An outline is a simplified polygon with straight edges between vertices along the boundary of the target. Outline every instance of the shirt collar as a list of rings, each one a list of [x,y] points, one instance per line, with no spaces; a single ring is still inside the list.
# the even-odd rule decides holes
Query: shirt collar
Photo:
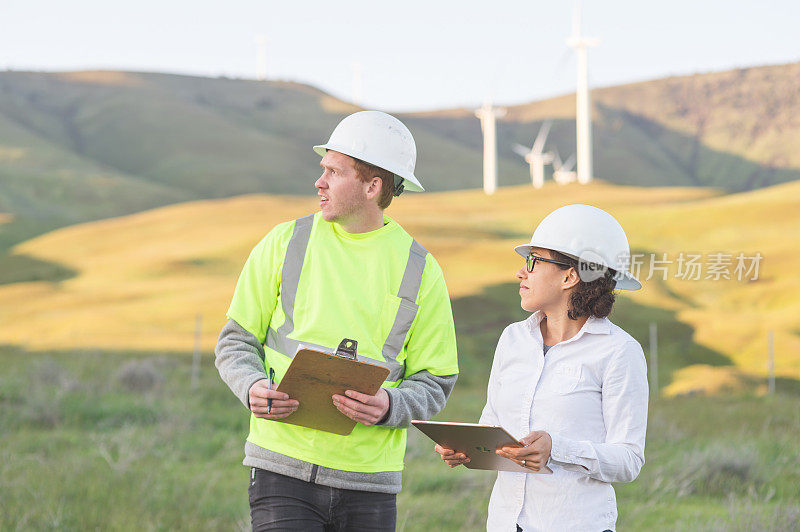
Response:
[[[384,214],[383,217],[383,226],[374,230],[362,233],[350,233],[344,230],[341,225],[335,222],[327,222],[332,227],[335,234],[340,237],[349,240],[365,240],[383,236],[391,233],[399,227],[397,223],[389,217]]]
[[[611,322],[606,318],[599,318],[592,316],[586,322],[579,332],[572,338],[566,341],[569,342],[579,339],[584,334],[611,334]],[[540,343],[544,343],[541,334],[540,324],[544,316],[541,310],[537,310],[526,320],[533,336],[538,339]]]
[[[611,334],[611,323],[607,317],[601,318],[594,317],[590,317],[587,321],[583,328],[584,333],[599,334]]]

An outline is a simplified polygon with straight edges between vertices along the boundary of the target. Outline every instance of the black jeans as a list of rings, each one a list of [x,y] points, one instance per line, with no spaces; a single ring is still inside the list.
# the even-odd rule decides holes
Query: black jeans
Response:
[[[522,528],[518,525],[517,526],[517,532],[524,532]],[[604,532],[611,532],[611,530],[607,530],[609,529],[602,531]]]
[[[319,485],[256,468],[251,468],[251,480],[249,490],[252,530],[259,531],[394,531],[396,526],[396,494],[391,494],[341,489]]]

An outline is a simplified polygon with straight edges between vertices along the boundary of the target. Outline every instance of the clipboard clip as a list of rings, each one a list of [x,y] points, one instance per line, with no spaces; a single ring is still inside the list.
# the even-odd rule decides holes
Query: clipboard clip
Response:
[[[340,343],[336,350],[335,355],[345,358],[356,360],[357,358],[357,341],[348,338],[344,338]]]

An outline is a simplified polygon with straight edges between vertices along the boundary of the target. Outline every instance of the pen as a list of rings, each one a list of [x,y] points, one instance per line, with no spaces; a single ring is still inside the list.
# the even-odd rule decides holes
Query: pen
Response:
[[[273,368],[270,367],[268,373],[268,387],[271,391],[274,381],[274,377],[275,373]],[[268,397],[267,402],[267,414],[271,414],[272,399]]]

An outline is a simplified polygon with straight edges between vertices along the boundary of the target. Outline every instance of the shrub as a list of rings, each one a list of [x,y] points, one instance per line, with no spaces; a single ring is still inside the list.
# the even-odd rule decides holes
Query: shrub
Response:
[[[147,359],[143,360],[132,360],[127,362],[120,367],[116,374],[116,379],[122,387],[131,392],[146,392],[151,390],[160,386],[164,380],[164,376],[152,361]]]

